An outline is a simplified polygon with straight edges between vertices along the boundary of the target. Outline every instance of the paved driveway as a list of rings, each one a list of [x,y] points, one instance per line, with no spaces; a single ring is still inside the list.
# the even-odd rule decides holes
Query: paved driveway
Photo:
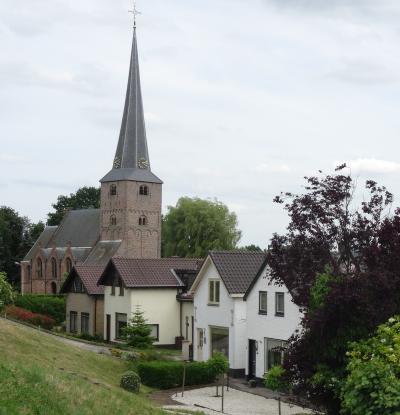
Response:
[[[269,399],[230,388],[229,391],[225,391],[224,404],[224,413],[230,415],[279,415],[278,401],[274,399]],[[185,392],[183,398],[179,392],[178,396],[172,395],[171,397],[173,400],[185,405],[186,409],[201,411],[207,414],[213,415],[220,414],[222,408],[221,397],[215,397],[216,387],[206,387],[204,388],[196,389]],[[311,410],[281,402],[281,415],[313,414]],[[164,409],[183,409],[185,407],[179,406],[166,405]]]

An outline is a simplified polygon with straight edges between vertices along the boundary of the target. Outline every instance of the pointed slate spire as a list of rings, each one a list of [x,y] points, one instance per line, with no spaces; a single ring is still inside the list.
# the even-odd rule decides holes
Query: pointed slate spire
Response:
[[[112,170],[100,181],[103,182],[126,180],[130,180],[160,183],[162,181],[151,172],[147,144],[145,123],[140,80],[136,28],[134,28],[129,74],[123,115],[118,143]]]

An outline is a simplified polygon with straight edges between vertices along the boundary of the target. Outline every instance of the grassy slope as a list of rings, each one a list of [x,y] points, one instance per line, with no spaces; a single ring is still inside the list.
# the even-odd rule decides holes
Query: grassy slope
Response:
[[[82,350],[65,344],[56,339],[26,327],[20,326],[0,319],[0,415],[14,415],[18,414],[53,415],[126,414],[163,414],[161,410],[154,408],[147,399],[144,391],[137,395],[125,391],[118,386],[121,374],[128,369],[128,363],[117,359]],[[101,383],[97,386],[94,382]]]

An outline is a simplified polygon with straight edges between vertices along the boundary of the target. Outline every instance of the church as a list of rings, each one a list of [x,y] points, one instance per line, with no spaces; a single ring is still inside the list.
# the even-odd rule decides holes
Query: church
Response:
[[[59,226],[47,226],[21,263],[21,293],[58,294],[65,279],[74,266],[105,266],[112,257],[117,256],[127,258],[149,258],[156,259],[161,257],[161,220],[162,182],[151,170],[147,142],[140,78],[136,31],[135,27],[133,37],[128,82],[119,138],[111,170],[101,180],[101,200],[100,209],[68,210]]]

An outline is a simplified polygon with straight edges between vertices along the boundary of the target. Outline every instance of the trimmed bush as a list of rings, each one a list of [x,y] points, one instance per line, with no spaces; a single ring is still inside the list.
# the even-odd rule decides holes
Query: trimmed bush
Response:
[[[182,385],[184,362],[168,361],[154,361],[152,362],[143,362],[138,364],[137,369],[140,377],[145,385],[162,389],[170,389]],[[215,373],[211,370],[210,365],[206,362],[194,362],[186,364],[186,374],[185,385],[194,385],[212,383],[215,379]]]
[[[121,378],[120,385],[122,388],[127,390],[131,392],[139,392],[141,380],[138,374],[132,371],[128,371],[123,374]]]
[[[281,366],[277,365],[271,368],[264,376],[264,386],[274,391],[287,391],[289,388],[288,382],[285,378],[285,370]]]
[[[32,312],[42,314],[50,317],[55,320],[57,324],[64,322],[66,318],[66,311],[65,298],[61,296],[49,295],[42,295],[27,294],[23,295],[18,295],[15,300],[14,304],[18,307],[23,308]]]
[[[48,316],[32,312],[19,307],[13,306],[7,306],[6,309],[6,315],[14,319],[26,322],[36,326],[39,326],[45,329],[50,330],[53,328],[56,323],[55,320]]]
[[[223,353],[217,352],[207,361],[207,363],[211,371],[215,377],[216,377],[225,373],[227,373],[229,365],[228,359],[226,357]]]

